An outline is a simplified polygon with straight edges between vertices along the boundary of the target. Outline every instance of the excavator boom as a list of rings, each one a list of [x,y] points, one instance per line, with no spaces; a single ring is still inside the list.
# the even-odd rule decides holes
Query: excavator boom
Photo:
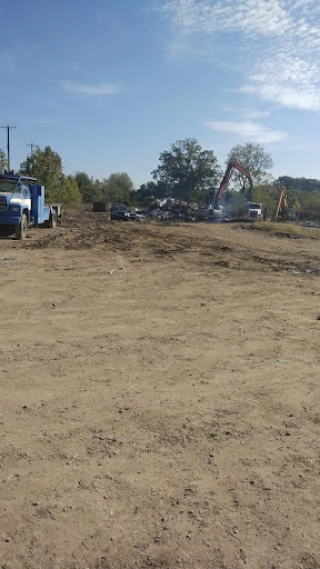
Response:
[[[219,202],[223,196],[225,192],[230,181],[233,169],[235,169],[242,173],[249,181],[249,188],[247,196],[249,201],[251,201],[252,193],[252,185],[253,187],[252,179],[250,173],[237,162],[232,160],[228,165],[225,173],[222,180],[218,191],[215,200],[214,208],[218,210]]]
[[[219,205],[219,203],[224,194],[224,193],[227,188],[230,181],[233,169],[235,169],[242,173],[249,181],[249,189],[247,193],[247,197],[248,201],[251,201],[252,189],[252,179],[250,173],[237,162],[235,161],[229,162],[225,173],[218,189],[212,188],[209,189],[205,203],[203,207],[197,208],[196,213],[196,217],[199,219],[220,219],[222,215],[222,209]]]
[[[283,185],[280,185],[279,190],[279,197],[277,205],[276,212],[273,219],[276,221],[279,219],[289,219],[289,215],[288,204],[286,189]]]

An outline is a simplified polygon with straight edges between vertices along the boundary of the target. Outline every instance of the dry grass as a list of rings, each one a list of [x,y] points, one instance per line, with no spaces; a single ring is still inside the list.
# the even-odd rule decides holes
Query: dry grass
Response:
[[[300,238],[316,239],[320,239],[320,231],[306,228],[302,227],[297,224],[288,222],[287,223],[275,222],[256,222],[244,227],[246,229],[262,231],[272,234],[279,237]]]

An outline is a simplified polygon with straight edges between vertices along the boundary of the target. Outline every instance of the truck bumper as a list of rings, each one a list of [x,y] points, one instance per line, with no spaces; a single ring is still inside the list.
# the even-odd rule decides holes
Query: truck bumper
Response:
[[[0,218],[0,226],[3,225],[15,225],[20,223],[21,217],[19,216],[1,215]]]

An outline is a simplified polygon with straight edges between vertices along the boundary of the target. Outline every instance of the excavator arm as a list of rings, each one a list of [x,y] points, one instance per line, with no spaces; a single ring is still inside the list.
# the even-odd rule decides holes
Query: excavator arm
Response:
[[[288,215],[288,205],[286,189],[284,186],[280,185],[279,190],[279,198],[278,200],[276,212],[274,216],[274,220],[277,221],[279,218],[284,219],[289,216]]]
[[[251,201],[253,184],[252,179],[250,173],[237,162],[232,160],[228,165],[225,173],[222,180],[218,191],[215,199],[214,208],[218,210],[219,202],[223,196],[225,192],[230,181],[233,169],[235,169],[242,173],[249,181],[249,189],[247,195],[248,200]]]

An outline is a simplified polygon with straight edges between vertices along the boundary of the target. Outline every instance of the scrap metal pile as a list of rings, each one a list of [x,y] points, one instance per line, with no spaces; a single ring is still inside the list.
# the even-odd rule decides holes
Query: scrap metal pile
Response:
[[[119,203],[114,203],[110,213],[110,220],[133,221],[142,221],[147,218],[157,220],[178,220],[191,221],[195,220],[194,209],[186,202],[170,198],[165,198],[161,199],[155,199],[146,207],[142,209],[129,209],[125,204]]]
[[[174,199],[169,197],[166,198],[153,200],[147,207],[146,214],[150,217],[154,219],[166,220],[173,220],[178,219],[186,221],[191,221],[195,220],[194,207],[186,202],[181,200]]]

